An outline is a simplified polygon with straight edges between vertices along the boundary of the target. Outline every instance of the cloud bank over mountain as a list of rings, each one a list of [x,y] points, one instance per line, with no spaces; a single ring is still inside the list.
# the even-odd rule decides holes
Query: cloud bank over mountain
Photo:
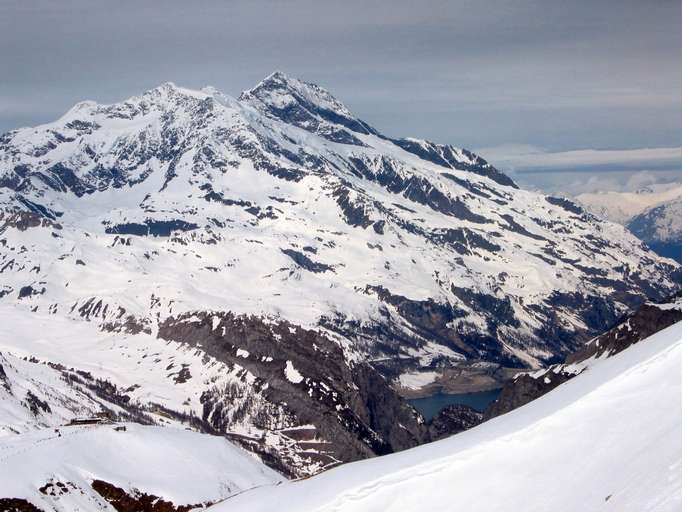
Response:
[[[552,151],[536,146],[524,144],[507,144],[475,150],[500,168],[510,172],[521,184],[554,192],[561,192],[572,195],[589,192],[606,191],[635,191],[645,186],[682,180],[682,147],[643,148],[618,150],[598,149],[585,149],[565,151]]]

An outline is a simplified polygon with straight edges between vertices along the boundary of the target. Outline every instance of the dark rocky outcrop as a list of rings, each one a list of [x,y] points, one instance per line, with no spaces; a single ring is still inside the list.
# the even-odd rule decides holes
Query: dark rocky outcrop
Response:
[[[376,341],[386,343],[382,347],[385,351],[403,349],[410,346],[418,347],[426,340],[438,343],[463,354],[475,361],[485,352],[487,360],[514,364],[513,360],[498,347],[495,339],[482,333],[462,333],[452,328],[450,324],[454,320],[466,317],[467,313],[448,303],[439,303],[432,299],[417,301],[395,294],[380,286],[367,286],[367,292],[376,293],[381,301],[393,307],[399,316],[409,327],[409,331],[392,328],[391,321],[375,326],[374,332],[371,325],[361,326],[365,335],[372,335]]]
[[[0,498],[0,512],[43,512],[42,510],[34,505],[30,502],[22,498]]]
[[[51,409],[48,403],[40,399],[32,392],[28,390],[24,401],[26,405],[34,416],[36,416],[42,412],[45,413],[50,413]]]
[[[503,185],[518,188],[511,178],[498,170],[481,157],[476,155],[465,149],[461,150],[462,154],[470,161],[466,161],[457,155],[457,150],[451,146],[447,145],[442,145],[427,141],[419,141],[412,139],[391,139],[392,142],[405,150],[418,156],[423,159],[444,167],[472,172],[479,175],[488,177],[497,183]]]
[[[204,508],[210,504],[176,505],[159,497],[138,491],[130,493],[110,483],[100,480],[94,480],[91,487],[99,494],[118,512],[188,512],[193,509]]]
[[[568,199],[562,197],[546,196],[545,200],[552,205],[560,207],[569,212],[578,215],[582,215],[586,214],[585,210],[574,202]]]
[[[485,217],[474,212],[460,198],[453,198],[445,194],[430,181],[425,178],[414,175],[400,163],[389,157],[383,156],[373,159],[349,158],[351,165],[351,172],[368,180],[376,182],[393,194],[400,194],[408,200],[424,205],[436,211],[459,219],[481,224],[489,222]]]
[[[573,375],[561,371],[557,372],[549,371],[540,377],[535,377],[531,374],[524,373],[519,375],[512,380],[505,384],[499,396],[484,412],[484,419],[487,420],[515,409],[530,402],[543,395],[570,379]]]
[[[333,142],[356,145],[362,145],[361,141],[350,132],[361,134],[377,134],[376,130],[364,122],[354,117],[336,100],[326,91],[317,85],[292,79],[280,72],[275,72],[264,80],[256,87],[243,93],[238,99],[249,103],[264,112],[285,122],[319,135]],[[287,98],[291,100],[283,106],[270,99],[277,96]],[[336,105],[333,110],[326,105]]]
[[[142,236],[169,237],[173,231],[189,231],[199,228],[196,224],[187,222],[180,220],[163,220],[163,221],[147,219],[144,223],[125,223],[119,224],[105,228],[105,232],[109,234],[131,235]]]
[[[431,441],[438,440],[474,427],[481,423],[483,419],[483,413],[472,408],[466,405],[458,404],[446,406],[428,424],[429,433]]]
[[[666,300],[658,303],[647,302],[635,312],[620,320],[616,326],[605,333],[593,339],[580,350],[566,356],[566,364],[570,364],[580,362],[594,356],[599,357],[606,355],[610,357],[626,349],[630,346],[682,320],[682,305],[678,308],[669,308],[664,306],[682,298],[682,293],[678,293]]]
[[[12,393],[12,389],[11,384],[4,368],[2,364],[0,364],[0,384],[7,392],[11,394]],[[2,358],[2,353],[0,353],[0,358]]]
[[[478,249],[494,253],[500,251],[501,247],[490,240],[480,233],[470,229],[464,228],[452,228],[436,230],[432,232],[430,239],[439,244],[447,243],[452,245],[459,254],[466,255],[470,255]]]
[[[52,214],[48,214],[35,211],[16,211],[12,212],[0,212],[0,234],[4,232],[7,228],[14,228],[22,232],[32,228],[41,227],[49,227],[56,230],[61,230],[62,226],[58,223],[54,221]]]
[[[287,255],[300,267],[311,272],[316,273],[331,271],[333,271],[333,266],[312,261],[308,256],[298,251],[291,249],[281,249],[281,252]]]
[[[27,298],[36,295],[40,295],[46,292],[44,287],[40,288],[36,288],[30,285],[26,285],[20,289],[18,294],[18,298],[21,299]]]

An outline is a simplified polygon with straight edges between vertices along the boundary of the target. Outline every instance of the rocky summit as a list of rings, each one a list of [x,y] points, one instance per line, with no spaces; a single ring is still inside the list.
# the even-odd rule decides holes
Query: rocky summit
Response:
[[[236,99],[211,88],[188,90],[169,83],[114,105],[80,102],[55,122],[0,135],[0,307],[5,328],[0,348],[27,356],[61,374],[80,376],[82,390],[107,388],[107,405],[130,414],[152,413],[227,435],[288,475],[304,476],[336,464],[414,446],[430,437],[423,421],[398,395],[438,387],[446,390],[467,381],[474,388],[497,387],[510,372],[556,362],[648,299],[667,297],[682,281],[679,265],[655,254],[623,227],[599,219],[567,199],[522,190],[505,174],[466,149],[411,138],[391,139],[357,117],[325,89],[276,72]],[[45,425],[52,415],[33,400]]]

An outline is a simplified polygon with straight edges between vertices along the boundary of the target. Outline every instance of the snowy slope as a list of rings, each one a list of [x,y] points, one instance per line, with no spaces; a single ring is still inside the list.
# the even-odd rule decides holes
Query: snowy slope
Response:
[[[77,417],[90,417],[103,410],[101,404],[88,393],[66,383],[63,373],[49,366],[18,358],[8,353],[0,353],[0,436],[24,433],[39,429],[62,425]]]
[[[190,431],[191,422],[182,422],[163,409],[143,408],[141,404],[129,399],[124,390],[116,391],[109,382],[93,379],[89,372],[59,363],[41,361],[34,357],[20,358],[6,351],[6,344],[0,354],[0,508],[7,505],[2,499],[26,500],[45,512],[52,511],[96,510],[111,511],[118,509],[106,503],[112,489],[125,493],[128,500],[160,498],[177,506],[214,502],[255,486],[275,483],[283,478],[254,457],[221,437]],[[83,426],[73,425],[74,421],[100,417],[104,415],[116,423]],[[121,371],[115,358],[109,358],[112,374]],[[81,332],[64,330],[64,335],[77,338]],[[26,352],[39,352],[28,342],[23,348]],[[163,394],[164,390],[158,386],[146,392]],[[29,330],[18,343],[33,339]],[[89,364],[93,367],[103,364],[92,359]],[[7,331],[2,331],[0,339],[7,339]],[[83,363],[90,354],[80,354]],[[92,343],[98,339],[94,336],[87,339]],[[64,353],[70,348],[61,343]],[[128,422],[144,422],[147,426]],[[96,480],[105,488],[97,488]]]
[[[10,305],[0,305],[0,354],[1,375],[0,388],[0,432],[19,433],[63,424],[74,418],[108,410],[123,419],[161,425],[189,425],[201,431],[225,434],[229,439],[261,455],[272,466],[290,476],[310,474],[341,462],[422,443],[420,417],[391,391],[386,382],[363,365],[347,366],[340,348],[330,339],[283,324],[215,315],[201,318],[195,315],[163,329],[179,339],[186,331],[193,341],[171,341],[142,332],[108,332],[93,323]],[[46,404],[31,412],[30,403]],[[312,347],[313,356],[306,349],[308,342]]]
[[[219,437],[196,433],[177,428],[144,426],[133,424],[116,424],[117,428],[125,426],[126,431],[115,431],[113,425],[60,427],[58,434],[50,428],[23,435],[0,437],[0,497],[24,498],[44,511],[116,511],[92,486],[93,481],[100,480],[124,490],[133,496],[143,493],[161,498],[176,505],[197,505],[208,502],[213,503],[247,489],[280,481],[281,477],[247,453]]]
[[[411,511],[415,510],[528,511],[595,511],[600,510],[673,512],[682,509],[682,440],[680,436],[682,385],[678,375],[682,364],[682,323],[678,323],[612,357],[595,364],[590,370],[526,406],[451,438],[390,456],[349,464],[304,481],[259,489],[239,496],[213,508],[217,512],[224,510],[257,512],[276,509],[278,503],[293,503],[297,511]]]

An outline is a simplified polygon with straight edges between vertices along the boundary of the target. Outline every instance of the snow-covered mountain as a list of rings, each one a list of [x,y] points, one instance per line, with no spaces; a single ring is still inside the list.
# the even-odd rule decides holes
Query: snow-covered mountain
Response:
[[[682,185],[675,183],[650,185],[634,192],[601,192],[577,195],[576,200],[592,213],[603,218],[623,224],[634,234],[649,245],[656,253],[682,262],[682,224],[680,220],[682,212]]]
[[[646,299],[668,296],[682,281],[679,265],[657,256],[621,226],[600,220],[570,201],[523,190],[481,158],[465,150],[415,139],[390,139],[375,130],[322,88],[275,73],[236,100],[208,87],[198,92],[167,84],[114,105],[81,102],[54,123],[12,131],[0,137],[0,304],[2,316],[0,351],[85,372],[112,385],[118,399],[195,423],[196,428],[228,435],[288,475],[307,475],[342,462],[411,447],[429,438],[421,419],[395,394],[400,382],[447,387],[477,375],[493,388],[509,368],[532,367],[559,359]]]
[[[643,240],[659,254],[682,261],[682,198],[678,198],[661,203],[647,209],[630,219],[627,226],[634,234]]]
[[[20,436],[0,437],[0,509],[9,511],[44,512],[50,511],[71,512],[79,510],[111,512],[150,510],[181,512],[216,503],[245,490],[282,481],[282,477],[245,452],[219,437],[190,432],[176,428],[144,426],[133,423],[129,424],[61,427],[58,431],[42,430]],[[148,508],[156,502],[156,508]]]
[[[682,184],[676,183],[667,183],[665,184],[652,184],[632,192],[612,191],[603,191],[579,194],[575,198],[577,202],[596,215],[621,224],[626,224],[634,217],[648,209],[663,203],[682,197]]]
[[[682,365],[682,323],[677,323],[611,357],[596,362],[589,370],[533,402],[456,436],[396,454],[345,465],[304,481],[268,486],[241,494],[209,509],[216,512],[255,512],[275,510],[280,503],[294,503],[298,512],[314,511],[372,512],[382,510],[409,512],[417,510],[465,510],[495,512],[519,511],[538,512],[550,510],[564,512],[601,510],[675,512],[682,508],[682,439],[680,435],[682,387],[679,372]]]

